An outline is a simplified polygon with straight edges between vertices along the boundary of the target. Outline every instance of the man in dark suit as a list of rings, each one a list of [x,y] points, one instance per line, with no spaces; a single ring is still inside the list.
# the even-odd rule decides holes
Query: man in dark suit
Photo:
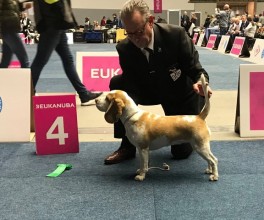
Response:
[[[164,24],[154,24],[154,16],[151,16],[148,5],[142,0],[131,0],[126,3],[121,11],[121,18],[128,37],[117,45],[117,50],[119,54],[120,63],[123,73],[111,79],[110,86],[110,90],[119,89],[126,91],[133,99],[137,104],[146,105],[152,105],[161,104],[166,115],[191,115],[198,114],[203,106],[200,102],[200,95],[204,95],[202,89],[198,82],[202,72],[209,81],[208,73],[202,67],[199,61],[199,56],[191,40],[187,35],[184,28],[172,25]],[[136,148],[130,143],[125,135],[125,129],[120,121],[114,125],[114,134],[116,138],[122,138],[121,147],[105,159],[105,164],[115,164],[135,157]],[[171,146],[171,152],[176,159],[185,159],[191,154],[192,150],[191,144],[184,144]]]

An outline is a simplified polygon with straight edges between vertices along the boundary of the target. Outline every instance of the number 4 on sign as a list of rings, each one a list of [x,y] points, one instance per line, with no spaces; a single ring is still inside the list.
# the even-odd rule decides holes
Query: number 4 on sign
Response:
[[[62,116],[58,116],[51,126],[48,131],[46,135],[46,138],[49,139],[58,139],[59,141],[59,145],[65,145],[65,139],[68,138],[68,133],[64,133],[64,121]],[[56,133],[53,131],[57,128],[55,127],[58,127],[58,132]]]

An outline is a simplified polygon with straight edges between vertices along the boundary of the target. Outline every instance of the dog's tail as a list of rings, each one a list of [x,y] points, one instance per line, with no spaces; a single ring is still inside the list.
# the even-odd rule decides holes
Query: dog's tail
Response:
[[[202,119],[205,119],[209,113],[210,109],[210,103],[208,89],[208,83],[206,82],[204,74],[201,74],[201,79],[200,77],[202,84],[202,86],[205,97],[205,104],[199,115]]]

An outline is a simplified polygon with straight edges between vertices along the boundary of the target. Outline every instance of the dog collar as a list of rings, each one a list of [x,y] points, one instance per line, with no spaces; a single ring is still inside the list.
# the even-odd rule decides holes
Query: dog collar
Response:
[[[131,119],[134,115],[138,113],[138,111],[137,111],[133,113],[124,120],[123,124],[124,124]]]

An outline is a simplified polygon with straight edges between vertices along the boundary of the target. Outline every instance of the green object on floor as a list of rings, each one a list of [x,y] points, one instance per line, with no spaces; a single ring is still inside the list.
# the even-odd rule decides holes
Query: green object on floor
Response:
[[[70,164],[57,164],[57,166],[56,170],[55,170],[51,173],[45,176],[50,177],[56,177],[63,173],[65,170],[69,170],[72,169],[72,165]]]

